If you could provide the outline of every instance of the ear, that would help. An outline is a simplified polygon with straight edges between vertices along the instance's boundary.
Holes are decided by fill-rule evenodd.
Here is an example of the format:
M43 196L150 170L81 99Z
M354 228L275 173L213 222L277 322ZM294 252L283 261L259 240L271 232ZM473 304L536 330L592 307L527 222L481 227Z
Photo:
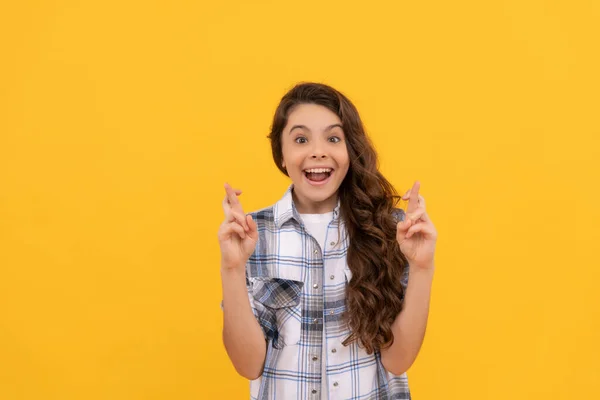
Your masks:
M285 162L286 161L282 160L282 166L285 170L286 166L285 168Z

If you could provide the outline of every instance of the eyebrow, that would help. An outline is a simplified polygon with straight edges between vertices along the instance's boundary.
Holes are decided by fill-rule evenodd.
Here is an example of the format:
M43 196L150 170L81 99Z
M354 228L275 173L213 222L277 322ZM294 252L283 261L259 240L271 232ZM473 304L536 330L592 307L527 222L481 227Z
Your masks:
M304 129L310 132L310 129L304 125L295 125L290 129L289 133L291 133L294 129L299 128ZM324 132L331 130L336 127L338 127L342 129L343 131L343 128L341 124L334 124L329 126L324 129Z

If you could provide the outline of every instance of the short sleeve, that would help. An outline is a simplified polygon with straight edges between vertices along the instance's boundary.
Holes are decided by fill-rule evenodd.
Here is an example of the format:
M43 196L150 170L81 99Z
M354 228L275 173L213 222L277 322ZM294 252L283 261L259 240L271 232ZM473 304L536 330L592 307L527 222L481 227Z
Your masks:
M255 317L259 323L263 332L265 339L267 339L269 334L267 334L270 325L270 321L274 321L274 315L271 316L266 308L260 303L255 301L254 294L253 296L252 286L246 277L246 290L248 297L249 303L252 311ZM221 300L220 306L223 311L223 300Z
M273 312L269 312L263 304L256 302L253 293L252 286L247 278L246 280L246 286L249 302L253 313L255 317L259 323L263 332L265 339L269 339L268 338L269 327L273 324L275 320L275 316Z
M396 221L397 222L404 221L405 217L405 212L403 209L399 208L394 208L393 212L392 213L393 216Z

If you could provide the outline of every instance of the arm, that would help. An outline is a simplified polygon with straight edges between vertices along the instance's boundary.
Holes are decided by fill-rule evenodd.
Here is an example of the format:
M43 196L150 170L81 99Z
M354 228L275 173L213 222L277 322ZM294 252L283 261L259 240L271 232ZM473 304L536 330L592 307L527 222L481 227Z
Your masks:
M246 285L246 263L254 251L258 238L257 225L250 215L246 215L237 197L242 193L225 184L226 196L223 202L225 217L218 234L221 252L221 271L223 295L223 341L228 355L238 373L248 379L253 380L262 375L266 354L266 343L262 328L256 318L252 309Z
M417 180L413 186L402 198L409 199L406 215L402 215L402 220L398 222L396 239L410 266L410 271L402 310L396 317L392 324L393 342L389 348L381 350L382 364L386 370L396 375L400 375L407 371L415 360L423 343L428 317L432 282L434 273L434 256L437 237L437 231L425 210L425 199L419 193L420 184Z
M246 287L245 269L237 268L235 269L221 270L223 293L223 340L227 353L237 372L248 379L253 380L261 376L266 355L266 341L262 330L251 308Z
M411 270L405 296L403 309L398 315L392 325L392 329L394 340L392 345L388 348L381 350L382 364L386 370L396 375L400 375L408 370L415 360L418 354L424 339L428 317L431 290L434 268L432 264L431 268L415 268Z

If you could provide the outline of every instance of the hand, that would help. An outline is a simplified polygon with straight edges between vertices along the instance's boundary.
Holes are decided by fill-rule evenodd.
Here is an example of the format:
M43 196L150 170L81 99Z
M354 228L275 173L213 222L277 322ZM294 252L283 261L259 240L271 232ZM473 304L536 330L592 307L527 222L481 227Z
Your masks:
M223 207L225 218L219 229L218 235L221 252L221 268L224 270L234 270L245 271L245 264L254 251L258 237L257 225L250 215L245 215L242 207L237 197L243 193L239 190L235 190L227 184L225 184L226 197L223 201Z
M412 267L424 269L432 269L434 265L434 255L437 236L437 232L433 224L425 211L425 201L423 196L419 195L420 184L417 180L411 189L402 196L403 200L409 199L408 206L406 212L405 220L398 222L396 238L399 244L400 249L407 259Z

